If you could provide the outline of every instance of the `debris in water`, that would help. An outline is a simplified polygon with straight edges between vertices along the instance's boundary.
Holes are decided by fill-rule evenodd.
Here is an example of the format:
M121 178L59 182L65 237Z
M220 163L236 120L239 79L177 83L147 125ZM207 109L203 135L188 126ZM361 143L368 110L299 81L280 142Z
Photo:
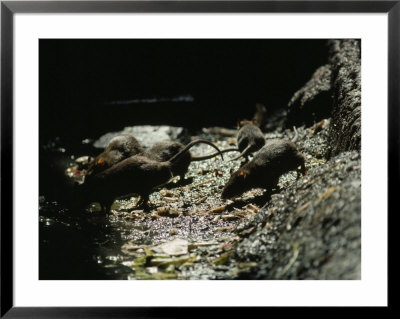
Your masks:
M204 202L207 198L207 196L203 197L195 202L196 205L198 205Z
M161 206L163 207L158 207L157 210L158 215L161 216L176 217L180 215L182 213L168 206Z
M227 205L223 205L218 207L217 207L210 210L210 213L213 214L221 213L222 212L226 209Z

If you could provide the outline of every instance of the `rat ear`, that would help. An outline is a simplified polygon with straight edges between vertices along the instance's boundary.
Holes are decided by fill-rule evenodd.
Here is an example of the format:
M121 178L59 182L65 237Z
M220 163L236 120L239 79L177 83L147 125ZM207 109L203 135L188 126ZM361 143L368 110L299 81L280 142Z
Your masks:
M102 166L104 163L104 159L103 158L99 158L97 161L97 165L98 165Z

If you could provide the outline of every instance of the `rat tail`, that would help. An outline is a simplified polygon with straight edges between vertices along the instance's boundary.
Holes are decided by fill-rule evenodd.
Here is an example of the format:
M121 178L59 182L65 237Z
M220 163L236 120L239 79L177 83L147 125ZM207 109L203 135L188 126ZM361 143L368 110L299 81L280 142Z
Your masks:
M294 129L295 134L294 138L290 141L294 143L296 142L298 138L298 134L297 130L295 126L293 126L293 131Z
M207 140L202 139L198 139L198 140L193 141L186 145L184 149L183 149L178 153L168 160L171 164L181 159L182 156L193 146L200 143L208 144L209 145L216 149L223 159L223 155L219 148L214 144L211 142Z
M196 157L192 157L192 161L200 161L212 158L216 156L221 153L232 152L236 151L236 152L240 151L236 148L229 148L227 149L221 150L221 152L219 152L208 155Z
M253 144L249 144L243 151L241 154L240 154L235 158L230 161L237 160L242 157L245 156L247 156L251 151L252 146L253 148Z

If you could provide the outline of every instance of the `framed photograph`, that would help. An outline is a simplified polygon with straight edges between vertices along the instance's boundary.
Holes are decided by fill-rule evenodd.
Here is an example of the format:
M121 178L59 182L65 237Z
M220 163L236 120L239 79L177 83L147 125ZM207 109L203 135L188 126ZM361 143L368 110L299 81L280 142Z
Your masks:
M399 183L399 29L400 3L394 1L1 1L1 317L124 317L179 316L197 306L204 311L213 306L218 313L228 307L389 306L388 285L388 239L389 211L395 210L394 191Z

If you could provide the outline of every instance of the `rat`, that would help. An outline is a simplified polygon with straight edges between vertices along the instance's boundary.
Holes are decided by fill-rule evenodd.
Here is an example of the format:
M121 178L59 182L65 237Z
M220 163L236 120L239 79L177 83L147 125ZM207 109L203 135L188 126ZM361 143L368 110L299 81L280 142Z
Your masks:
M174 141L165 141L156 144L144 153L144 156L156 161L160 162L167 161L175 155L182 151L185 147L182 143ZM209 159L226 152L235 151L239 151L235 148L229 148L212 154L203 156L195 157L194 158L190 152L185 153L180 161L171 167L171 170L174 176L180 176L180 179L183 180L190 164L193 161L200 161Z
M97 156L94 160L90 162L87 170L86 175L87 176L98 173L129 157L135 155L145 153L143 148L134 136L130 135L118 135L111 139L104 151Z
M292 141L278 140L269 140L253 158L252 160L240 167L238 171L234 172L224 187L221 196L224 199L235 197L253 188L262 188L270 190L276 187L279 181L279 177L283 174L296 169L301 165L301 172L304 176L306 172L304 156L300 153L293 141L297 140L297 130L296 135Z
M257 151L262 148L265 144L265 139L261 129L257 126L251 121L244 120L239 123L240 127L241 127L238 132L237 137L237 143L238 149L241 153L235 158L232 160L236 160L244 156L248 162L250 153Z
M256 111L253 117L253 123L259 127L263 127L266 122L266 115L267 111L266 107L262 104L260 103L256 103Z
M143 205L144 209L148 209L147 201L154 188L167 183L172 176L172 168L180 162L190 148L199 143L204 143L210 145L220 152L219 148L207 140L199 139L188 144L183 149L168 160L160 162L149 158L140 154L132 156L117 163L105 170L89 176L82 185L76 185L79 197L77 201L81 206L93 202L99 202L102 208L105 212L109 212L111 206L115 199L119 197L131 194L138 194L140 197L139 205Z

